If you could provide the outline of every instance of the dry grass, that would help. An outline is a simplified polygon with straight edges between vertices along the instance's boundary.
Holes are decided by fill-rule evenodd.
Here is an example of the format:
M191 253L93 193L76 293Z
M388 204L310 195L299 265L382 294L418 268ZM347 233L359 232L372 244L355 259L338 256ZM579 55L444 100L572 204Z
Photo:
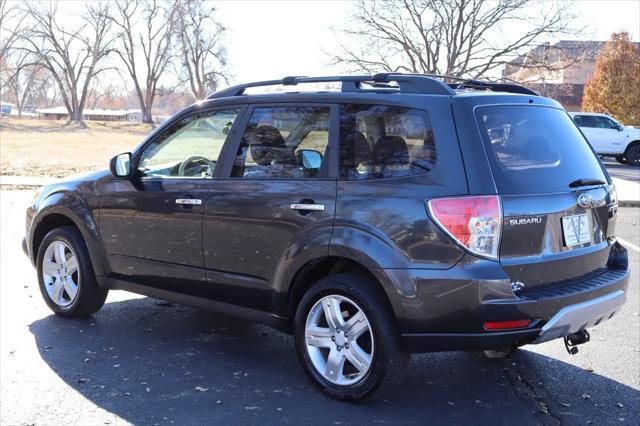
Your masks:
M110 157L121 152L131 151L151 130L150 125L136 123L116 122L86 122L86 128L73 124L67 124L63 121L4 118L0 120L0 174L5 175L43 176L61 177L80 172L107 168Z

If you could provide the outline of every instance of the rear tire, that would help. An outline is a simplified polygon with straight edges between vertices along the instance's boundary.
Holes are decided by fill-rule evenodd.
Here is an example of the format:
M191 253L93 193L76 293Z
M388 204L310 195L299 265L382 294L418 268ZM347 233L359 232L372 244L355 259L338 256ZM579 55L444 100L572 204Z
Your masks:
M67 317L82 317L90 315L96 312L104 305L108 292L97 285L93 268L84 240L78 230L70 225L51 230L44 238L39 247L36 263L40 290L45 301L51 310L57 315Z
M627 163L632 166L640 166L640 142L635 142L626 149L624 156L627 160Z
M409 360L409 353L402 347L394 316L384 292L368 278L355 274L337 274L322 279L309 289L298 305L295 316L295 337L297 354L305 372L322 391L331 397L342 400L355 400L365 398L379 391L389 392L398 385L404 376ZM337 372L330 369L330 365L339 365ZM354 333L350 336L346 335L357 328L361 334ZM331 359L342 359L342 363L331 363Z

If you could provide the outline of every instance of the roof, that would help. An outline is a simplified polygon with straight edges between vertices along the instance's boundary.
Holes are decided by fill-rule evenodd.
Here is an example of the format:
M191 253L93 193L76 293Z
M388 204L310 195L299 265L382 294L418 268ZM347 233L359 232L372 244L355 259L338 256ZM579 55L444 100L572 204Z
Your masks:
M217 99L240 96L245 96L247 89L258 87L281 86L288 87L312 83L341 83L340 92L353 94L358 93L392 93L453 96L459 93L470 90L475 91L479 90L484 91L515 93L531 95L538 95L533 91L523 86L515 84L495 83L452 76L429 74L392 73L381 73L373 75L334 76L307 77L303 76L291 76L278 80L271 80L247 83L229 87L211 95L207 99Z

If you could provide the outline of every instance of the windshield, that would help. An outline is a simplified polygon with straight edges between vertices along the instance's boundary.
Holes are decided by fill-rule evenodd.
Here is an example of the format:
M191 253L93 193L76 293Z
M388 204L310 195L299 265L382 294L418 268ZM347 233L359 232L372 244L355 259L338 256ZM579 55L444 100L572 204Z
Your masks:
M478 123L499 193L506 195L515 194L531 194L565 192L570 190L569 184L579 179L591 179L607 181L605 174L598 160L585 139L565 111L553 108L525 105L483 107L476 110L476 119Z

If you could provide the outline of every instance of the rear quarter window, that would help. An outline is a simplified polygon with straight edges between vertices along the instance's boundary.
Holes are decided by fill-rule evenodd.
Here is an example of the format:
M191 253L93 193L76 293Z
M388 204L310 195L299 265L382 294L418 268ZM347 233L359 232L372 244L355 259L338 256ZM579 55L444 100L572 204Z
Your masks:
M341 106L340 125L340 175L342 180L357 180L380 179L413 175L428 172L435 166L436 152L432 125L427 112L422 110L391 106L376 105L348 104Z
M566 112L558 109L538 106L521 105L481 107L476 110L476 118L499 193L507 195L514 194L536 194L569 191L569 183L579 179L592 178L606 181L606 177L598 160L586 141Z

